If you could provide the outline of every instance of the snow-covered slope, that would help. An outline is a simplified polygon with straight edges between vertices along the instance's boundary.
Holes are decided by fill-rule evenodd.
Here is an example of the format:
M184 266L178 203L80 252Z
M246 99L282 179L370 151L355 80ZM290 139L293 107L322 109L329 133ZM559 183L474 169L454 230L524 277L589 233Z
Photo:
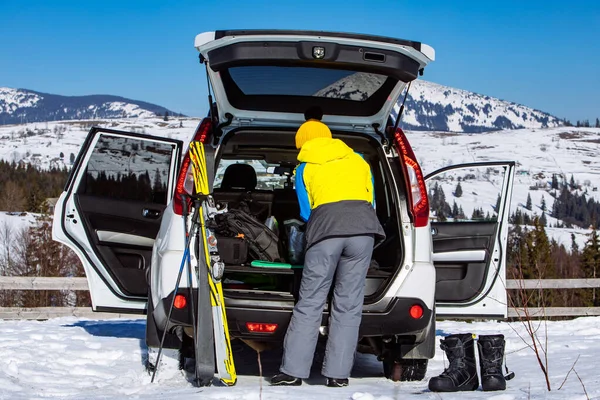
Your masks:
M576 128L559 127L544 129L526 129L470 134L461 134L442 132L431 132L409 131L407 135L425 175L440 168L456 164L490 161L515 161L517 165L511 205L511 213L518 210L533 217L542 215L544 202L548 225L556 225L559 221L549 216L555 200L556 192L550 188L553 173L557 175L559 181L567 183L573 177L578 188L575 193L600 201L600 166L596 160L600 150L600 128ZM469 216L473 207L483 207L485 212L492 209L496 194L490 183L489 177L482 176L478 179L461 181L463 193L459 201L453 192L457 185L456 181L446 180L441 183L448 203L452 204L455 200L465 206L465 213ZM585 243L589 230L577 228L568 229L547 227L548 236L569 248L572 232L581 249ZM532 209L528 211L525 207L528 195L532 197Z
M152 117L156 115L164 115L167 111L171 116L173 112L157 105L116 96L102 95L78 96L63 96L41 93L29 90L0 87L0 125L30 122L98 118L143 117Z
M404 113L401 126L406 129L432 131L444 131L473 133L509 129L554 127L563 125L559 119L546 113L525 106L491 97L422 80L417 80L412 82L406 101ZM313 96L363 101L370 97L384 84L386 77L382 75L363 73L353 73L316 92ZM397 113L404 98L402 94L393 114Z
M418 130L464 132L481 132L504 129L534 128L555 127L563 124L559 119L549 114L525 106L491 97L422 80L412 82L407 100L401 125L407 129Z
M153 383L144 366L148 351L144 341L145 319L88 320L70 317L41 321L0 321L1 352L0 363L0 398L20 400L45 398L79 400L97 399L190 400L202 399L275 400L293 399L302 400L351 400L434 399L455 400L474 399L515 400L520 399L545 400L579 400L600 398L600 380L597 369L597 360L600 355L600 317L588 317L565 321L548 321L546 341L543 326L537 333L547 351L551 392L547 391L546 384L523 324L519 322L464 322L438 321L436 342L450 334L471 332L477 335L504 334L506 339L506 366L515 373L515 378L507 382L506 390L498 392L482 392L481 387L472 392L434 393L427 389L429 379L440 374L449 363L438 345L423 381L395 383L384 378L381 362L372 355L358 354L347 388L328 388L317 364L310 378L300 387L270 387L266 379L277 372L281 359L281 350L264 350L260 356L262 371L261 377L256 352L237 340L231 343L239 380L234 387L224 387L218 384L205 388L195 388L177 368L177 360L171 360L160 368Z
M356 72L343 78L328 86L314 93L314 96L359 101L364 101L374 93L382 86L386 79L386 76L367 73Z
M4 87L0 87L0 115L5 114L11 115L17 113L19 108L27 108L34 107L43 98L39 95L32 92L9 88Z
M412 83L407 100L402 126L407 129L433 131L478 132L506 129L556 127L562 125L559 119L546 113L518 104L422 80L417 80ZM156 105L112 96L97 95L91 96L68 97L46 94L20 89L0 88L0 124L10 124L26 122L95 118L148 117L174 113ZM365 99L378 90L385 80L384 76L362 73L355 73L340 80L313 94L317 96L349 99L357 101Z
M425 174L449 165L492 160L517 162L517 170L512 199L511 212L518 210L530 215L541 215L542 197L548 210L552 209L554 198L549 186L553 174L557 174L565 181L569 181L572 175L581 188L579 194L586 192L588 197L600 202L600 165L597 161L597 156L600 152L600 129L556 127L544 129L526 129L499 131L474 134L439 132L407 131L407 135ZM93 125L119 130L143 133L182 140L187 144L200 120L191 118L172 118L168 123L159 118L126 118L110 120L49 122L0 127L0 158L9 161L32 163L42 168L69 166L75 158L90 128ZM469 180L462 182L463 195L460 200L467 215L471 214L473 208L484 208L485 212L492 211L497 196L493 185L487 185L494 181L485 176L480 180ZM576 228L569 229L547 228L552 237L569 247L571 233L575 234L580 245L584 244L588 230ZM442 182L447 201L451 206L456 199L453 193L457 181L447 180ZM524 208L528 194L532 199L532 211ZM548 223L554 226L558 221L546 214ZM265 173L264 165L253 165L260 172Z

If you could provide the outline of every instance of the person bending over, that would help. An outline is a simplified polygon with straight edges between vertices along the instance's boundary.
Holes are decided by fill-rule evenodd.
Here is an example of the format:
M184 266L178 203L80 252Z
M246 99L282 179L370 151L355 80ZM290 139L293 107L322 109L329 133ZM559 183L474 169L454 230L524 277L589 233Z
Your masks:
M385 239L385 235L374 210L374 193L373 180L369 164L342 141L333 138L330 129L317 119L310 119L301 125L295 136L296 146L300 151L298 157L299 164L295 171L296 192L300 206L301 218L307 221L305 259L298 300L285 336L283 358L279 373L271 378L271 385L300 385L309 375L319 334L323 311L332 283L334 287L329 320L328 335L322 373L327 379L327 385L334 387L347 386L354 359L362 313L365 281L375 243Z

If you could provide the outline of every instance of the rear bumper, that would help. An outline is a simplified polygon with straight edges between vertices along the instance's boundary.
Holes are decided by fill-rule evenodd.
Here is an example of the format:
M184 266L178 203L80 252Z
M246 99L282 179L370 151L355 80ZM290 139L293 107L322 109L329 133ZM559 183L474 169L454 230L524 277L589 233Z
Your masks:
M383 312L363 312L359 333L359 337L374 337L400 335L414 335L419 336L427 328L432 315L432 310L426 307L422 300L414 298L396 298L389 302L388 308ZM283 341L292 313L290 309L278 309L254 307L227 307L227 318L231 337L267 341ZM169 328L177 326L191 326L192 320L188 302L188 308L180 310L174 309L169 322ZM159 326L164 326L169 308L171 304L173 293L158 304L154 311L154 318ZM277 324L277 329L272 333L254 333L249 331L246 326L247 322ZM409 310L414 305L420 305L423 309L423 315L418 320L410 317ZM324 310L321 325L327 326L329 316L328 312ZM183 289L181 293L187 294L187 290Z

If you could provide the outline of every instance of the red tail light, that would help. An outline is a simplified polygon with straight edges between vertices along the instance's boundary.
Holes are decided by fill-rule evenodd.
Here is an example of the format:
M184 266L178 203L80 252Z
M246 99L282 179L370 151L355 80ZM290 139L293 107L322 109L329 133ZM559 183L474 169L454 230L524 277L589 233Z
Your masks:
M423 227L427 225L429 216L429 207L426 187L423 175L420 167L404 133L399 127L395 133L394 140L398 154L402 161L408 193L411 204L411 210L414 220L415 227Z
M173 304L176 309L181 309L185 308L187 304L187 300L185 296L181 294L177 294L175 297L174 302Z
M194 189L191 161L189 155L189 151L186 151L182 162L177 181L173 202L173 208L175 213L179 215L183 215L183 196L193 194L193 187ZM198 141L205 143L209 135L212 128L212 124L210 118L206 118L202 120L197 129L192 140L194 141ZM189 198L188 200L188 210L191 205Z
M274 333L278 326L277 324L261 323L246 322L246 326L249 332L258 333Z
M409 309L409 313L412 319L420 319L423 315L424 312L422 306L421 306L417 304L410 307L412 308Z

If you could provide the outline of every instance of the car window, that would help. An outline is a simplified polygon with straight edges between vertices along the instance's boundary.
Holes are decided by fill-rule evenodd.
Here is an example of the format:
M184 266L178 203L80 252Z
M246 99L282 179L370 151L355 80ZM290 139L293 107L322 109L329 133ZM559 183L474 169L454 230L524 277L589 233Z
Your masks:
M168 187L169 172L174 145L166 143L160 143L140 138L123 137L107 134L101 134L91 154L86 170L77 193L123 200L130 200L166 204Z
M264 66L246 66L242 67L233 67L228 70L232 79L244 95L274 95L297 96L308 96L348 100L361 102L367 100L378 90L382 87L386 80L387 76L370 73L322 68L296 67Z
M502 187L505 177L504 169L500 167L479 166L454 169L442 172L427 180L427 187L429 195L430 211L430 218L436 222L451 222L470 221L493 222L497 221Z
M278 164L270 164L263 160L246 159L234 160L222 160L220 162L216 173L213 188L220 188L226 168L233 164L246 164L251 166L257 174L257 190L265 190L284 189L289 177L275 172L274 169L280 165ZM292 175L289 179L293 186L294 180L294 176Z

